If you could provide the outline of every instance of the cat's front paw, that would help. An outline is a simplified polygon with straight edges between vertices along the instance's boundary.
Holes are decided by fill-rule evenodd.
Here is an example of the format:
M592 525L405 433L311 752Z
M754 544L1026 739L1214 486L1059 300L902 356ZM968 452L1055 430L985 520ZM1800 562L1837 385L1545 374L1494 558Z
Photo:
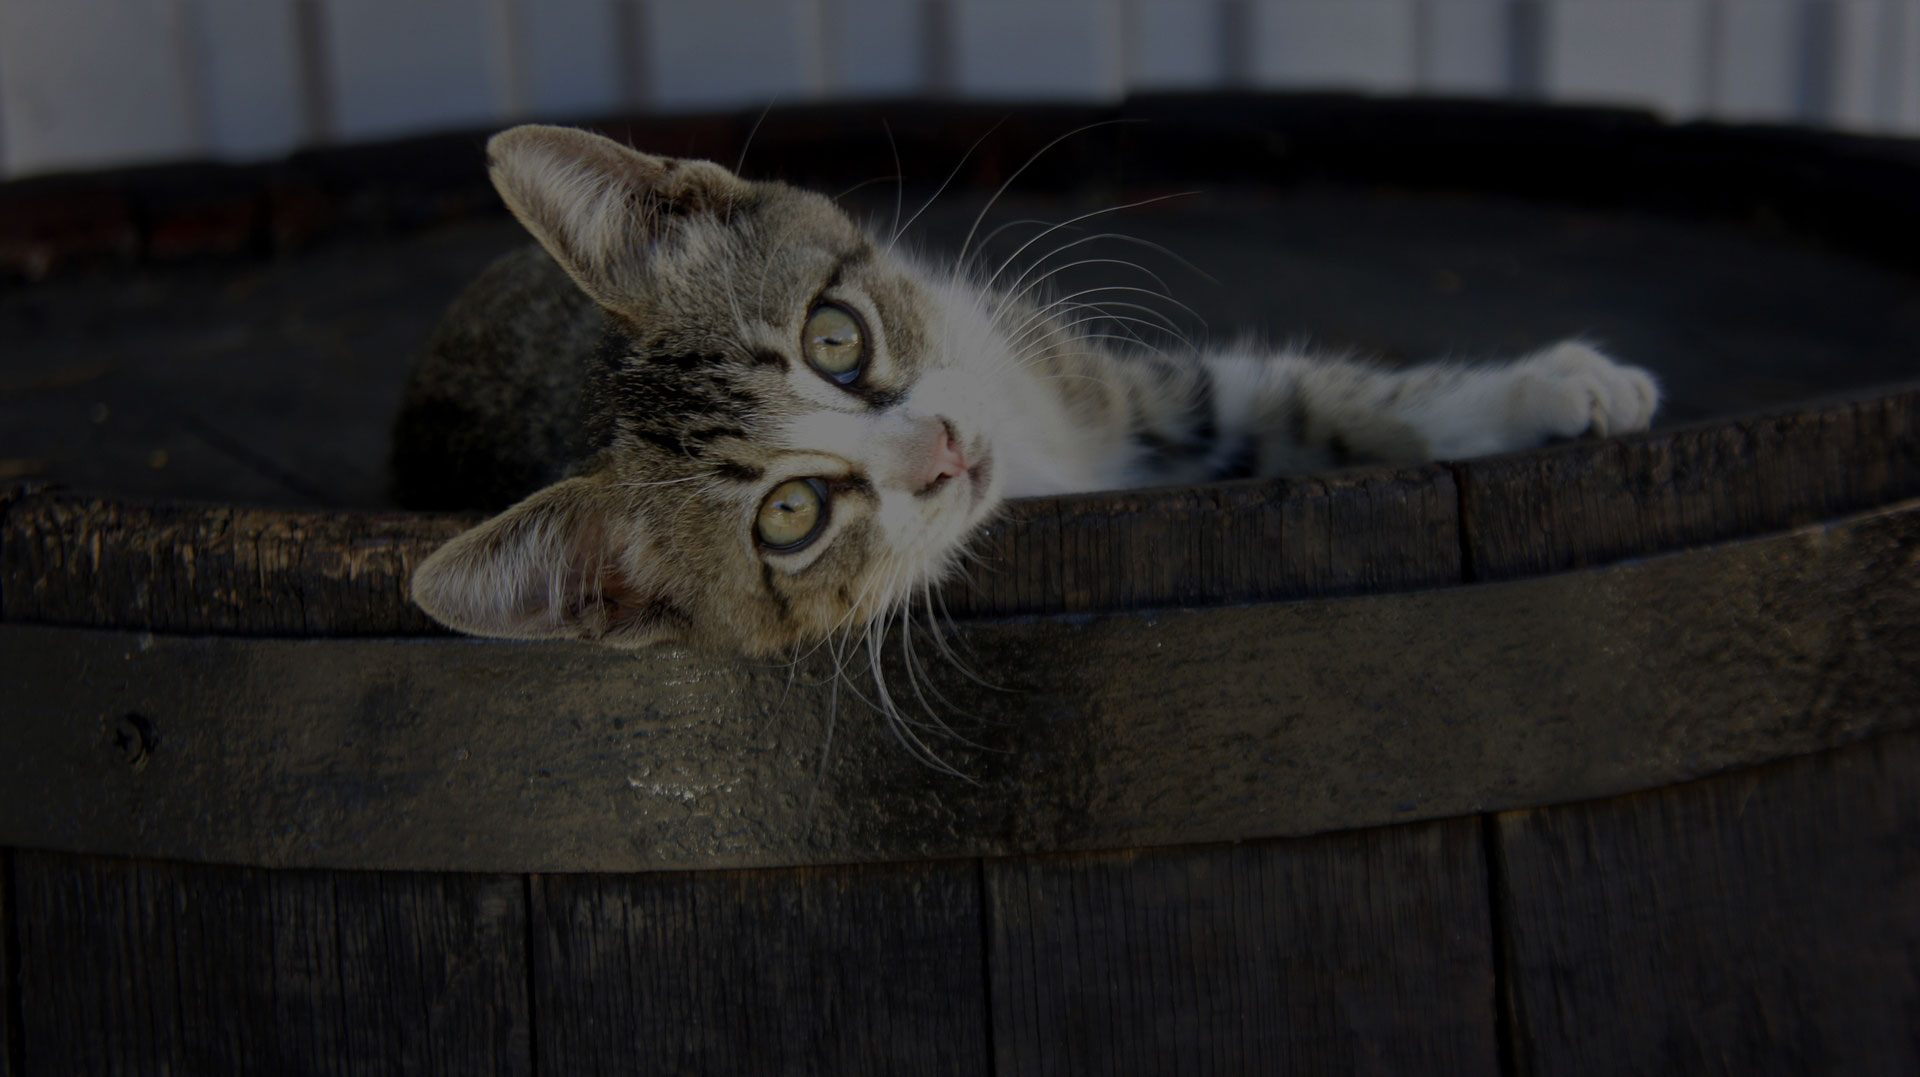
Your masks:
M1646 431L1660 402L1659 386L1646 371L1616 362L1585 343L1567 340L1515 365L1509 396L1512 426L1521 439L1538 443L1586 435L1605 436Z

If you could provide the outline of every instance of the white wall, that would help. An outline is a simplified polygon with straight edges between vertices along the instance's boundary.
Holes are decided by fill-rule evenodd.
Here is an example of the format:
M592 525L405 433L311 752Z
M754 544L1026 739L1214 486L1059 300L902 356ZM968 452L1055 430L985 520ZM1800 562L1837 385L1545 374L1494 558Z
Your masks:
M542 117L795 103L830 98L922 95L992 99L1112 100L1131 90L1241 86L1490 95L1651 106L1672 115L1823 124L1866 131L1920 135L1920 0L0 0L0 176L183 158L260 159L300 146Z

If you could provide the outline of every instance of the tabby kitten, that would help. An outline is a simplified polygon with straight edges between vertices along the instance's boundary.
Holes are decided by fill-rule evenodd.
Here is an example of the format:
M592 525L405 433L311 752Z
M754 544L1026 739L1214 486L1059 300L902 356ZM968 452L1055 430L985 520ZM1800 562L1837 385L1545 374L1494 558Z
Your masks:
M567 637L631 647L661 640L767 656L865 625L924 591L952 568L970 536L1007 498L1306 471L1357 463L1404 464L1534 447L1550 439L1645 430L1659 401L1652 378L1573 341L1503 366L1432 365L1394 371L1349 361L1239 349L1180 358L1116 351L1088 331L1080 308L916 262L863 230L824 197L778 183L746 181L714 163L648 156L582 130L525 125L489 142L491 180L539 246L500 260L456 301L412 377L396 436L395 475L402 500L425 507L513 506L437 550L413 574L413 598L437 620L467 633L516 638Z

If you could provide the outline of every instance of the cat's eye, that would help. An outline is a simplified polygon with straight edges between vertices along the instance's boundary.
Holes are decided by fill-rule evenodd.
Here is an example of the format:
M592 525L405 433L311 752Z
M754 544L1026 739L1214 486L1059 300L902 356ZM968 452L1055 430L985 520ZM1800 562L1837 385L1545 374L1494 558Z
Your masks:
M786 552L799 549L817 537L827 521L828 489L821 480L810 478L788 480L774 488L760 506L755 523L755 536L761 544L772 550Z
M841 385L851 384L859 378L867 360L867 346L859 319L846 309L833 303L822 303L811 310L803 328L802 339L803 355L807 362L822 374Z

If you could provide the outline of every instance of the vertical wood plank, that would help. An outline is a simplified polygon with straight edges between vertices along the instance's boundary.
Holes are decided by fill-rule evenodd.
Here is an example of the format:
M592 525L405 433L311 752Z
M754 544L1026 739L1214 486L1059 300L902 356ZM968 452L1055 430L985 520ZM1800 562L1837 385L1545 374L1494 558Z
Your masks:
M884 866L602 876L541 876L534 879L534 991L540 1071L550 1073L615 1072L785 1074L975 1074L987 1071L977 864L972 861Z
M12 849L0 848L0 1077L13 1077L19 1052L14 1017L18 1002L15 982L14 941L15 923L10 901Z
M1405 91L1414 85L1419 48L1416 39L1416 12L1412 0L1257 0L1249 10L1251 43L1250 76L1256 84L1275 87L1358 88Z
M315 133L306 130L306 106L303 100L294 9L290 3L255 0L185 0L188 25L188 60L198 71L196 85L205 122L208 149L219 156L255 158L287 153Z
M1493 964L1480 825L1472 821L1453 821L1291 841L1208 848L991 861L986 865L996 1069L1003 1073L1497 1073Z
M329 0L322 9L321 29L327 37L324 52L330 64L327 81L332 91L331 114L337 136L344 140L375 138L449 127L487 126L506 114L512 97L511 70L499 43L503 36L502 8L489 0Z
M644 64L649 104L670 108L759 107L770 103L795 104L818 97L824 88L821 22L817 5L809 0L705 0L698 4L653 2L642 6Z
M822 86L828 94L862 97L916 95L930 89L932 74L928 69L932 45L929 6L924 0L821 0Z
M1126 0L1123 28L1125 77L1128 90L1216 87L1227 78L1222 5L1194 3L1189 0Z
M1501 95L1510 91L1514 65L1513 52L1515 45L1512 5L1501 0L1425 0L1418 64L1421 90L1448 94Z
M11 0L0 4L0 127L6 131L8 167L16 174L193 156L203 149L201 120L194 110L193 72L185 65L180 8L170 0Z
M1920 1073L1920 847L1920 735L1906 735L1680 787L1589 804L1501 814L1497 827L1515 1032L1524 1072L1538 1074Z
M1551 98L1573 102L1615 103L1657 108L1679 117L1697 112L1705 101L1708 12L1702 0L1548 0L1543 11L1543 86Z
M289 872L124 861L39 852L16 852L23 1074L126 1072L244 1073L530 1073L523 883L515 877Z
M955 89L968 96L984 98L1069 99L1111 99L1123 93L1125 72L1120 13L1116 0L1060 0L1040 5L1027 0L951 0Z
M559 119L616 113L625 105L625 75L620 68L624 51L618 36L620 24L616 16L616 0L516 0L506 8L511 42L512 61L517 67L512 113L516 117Z

